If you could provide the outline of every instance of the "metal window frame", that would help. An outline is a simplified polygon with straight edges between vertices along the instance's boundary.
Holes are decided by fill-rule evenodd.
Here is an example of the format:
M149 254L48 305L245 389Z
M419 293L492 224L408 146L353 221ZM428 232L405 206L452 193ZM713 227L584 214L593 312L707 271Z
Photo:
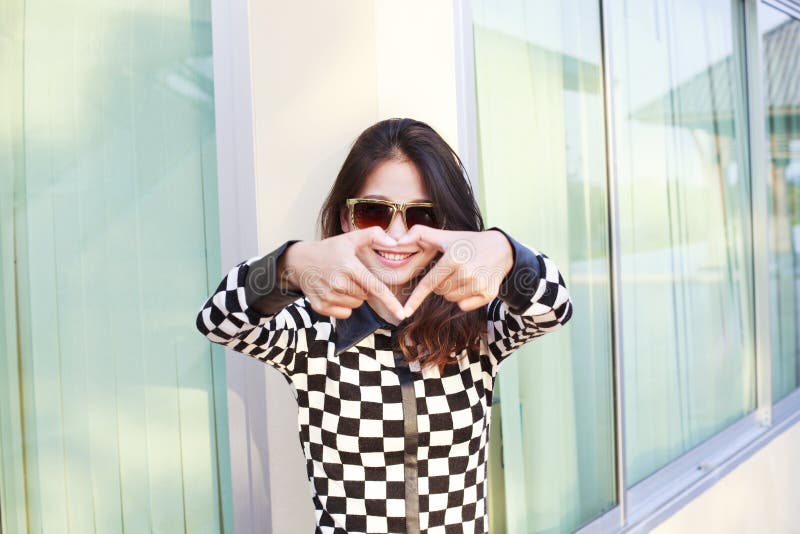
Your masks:
M606 153L607 221L609 232L609 250L610 306L612 331L611 340L611 355L613 382L614 431L615 453L615 488L618 505L602 516L598 525L607 531L612 525L613 520L617 526L625 525L628 512L627 475L627 447L625 419L624 357L622 323L621 265L619 206L617 185L617 139L615 123L610 117L615 117L615 108L612 88L615 74L611 53L612 47L611 9L608 2L600 0L599 6L601 45L601 59Z
M784 12L788 15L800 19L800 2L793 0L762 0L762 3Z
M475 83L474 53L472 4L471 0L453 0L454 49L456 82L456 104L458 143L458 152L467 172L476 200L480 201L480 191L478 173L478 166L477 113Z
M757 405L755 410L726 427L630 488L626 484L626 453L624 419L624 395L620 282L619 217L617 194L616 134L613 122L614 104L610 89L614 78L612 52L610 5L607 0L598 0L600 8L603 83L604 91L609 228L612 325L612 360L614 383L615 440L615 478L617 505L575 531L579 534L608 533L646 533L663 522L785 431L800 422L800 387L777 403L772 403L771 346L769 335L756 336L755 343ZM765 243L768 230L767 188L763 165L767 156L764 140L764 109L760 65L761 51L757 12L759 0L731 0L743 3L743 31L746 62L748 133L744 141L749 149L752 218L754 319L756 332L771 332L768 277L768 249L755 243ZM459 98L459 139L466 157L476 166L470 169L475 190L479 190L477 182L477 116L474 90L475 76L473 59L466 60L467 55L473 54L473 18L471 1L460 2L453 0L456 12L457 94ZM800 19L800 0L760 0L765 3Z
M225 273L237 262L258 254L257 218L250 41L250 14L247 0L211 0L214 87L221 273ZM267 434L268 416L266 401L267 393L265 369L262 363L225 348L225 358L231 483L234 531L238 534L272 533L269 459Z

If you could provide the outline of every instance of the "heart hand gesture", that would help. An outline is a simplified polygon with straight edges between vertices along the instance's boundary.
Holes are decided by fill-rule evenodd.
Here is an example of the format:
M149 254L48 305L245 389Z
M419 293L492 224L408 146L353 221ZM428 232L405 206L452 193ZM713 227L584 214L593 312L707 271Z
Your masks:
M391 249L397 242L377 226L353 231L318 241L298 242L287 248L286 259L279 263L279 272L288 280L290 288L299 288L307 298L313 309L322 314L338 318L346 318L371 295L376 297L384 306L400 320L405 318L402 305L389 288L365 267L358 256L362 249L371 249L375 244Z
M471 311L487 304L498 295L501 283L513 266L513 250L507 238L500 231L492 230L479 232L443 230L416 224L402 237L396 241L398 245L416 244L424 249L433 248L443 253L441 258L420 281L407 300L404 308L406 316L410 316L431 292L442 295L446 300L457 303L462 310Z

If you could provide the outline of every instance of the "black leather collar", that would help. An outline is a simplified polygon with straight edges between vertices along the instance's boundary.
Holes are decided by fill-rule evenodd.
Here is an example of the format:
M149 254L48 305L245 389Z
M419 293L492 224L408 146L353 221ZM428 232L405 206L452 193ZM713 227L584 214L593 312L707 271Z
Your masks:
M353 309L351 315L345 319L336 319L336 332L335 353L337 355L351 347L379 328L387 328L391 330L396 328L396 326L383 319L364 301L360 307Z

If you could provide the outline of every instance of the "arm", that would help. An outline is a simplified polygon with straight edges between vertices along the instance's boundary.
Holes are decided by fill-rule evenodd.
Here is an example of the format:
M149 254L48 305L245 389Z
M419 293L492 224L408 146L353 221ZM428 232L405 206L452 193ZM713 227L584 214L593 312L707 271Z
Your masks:
M487 305L488 337L489 354L498 364L521 346L531 340L561 327L572 317L572 303L565 283L555 263L545 255L515 240L498 227L488 229L500 231L505 235L512 247L514 260L512 268L503 280L497 297Z
M306 308L302 292L278 285L278 263L283 264L286 249L298 240L291 240L266 255L254 257L236 264L222 280L215 291L202 306L196 318L196 328L211 341L263 361L290 377L297 369L298 337L313 325L311 310Z

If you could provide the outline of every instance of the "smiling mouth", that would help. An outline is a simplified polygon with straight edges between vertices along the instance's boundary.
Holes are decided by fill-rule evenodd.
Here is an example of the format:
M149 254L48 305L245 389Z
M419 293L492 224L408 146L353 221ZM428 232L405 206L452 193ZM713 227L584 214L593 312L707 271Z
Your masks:
M382 257L387 259L391 261L401 261L413 256L417 252L409 253L392 253L379 250L375 249L375 252Z

